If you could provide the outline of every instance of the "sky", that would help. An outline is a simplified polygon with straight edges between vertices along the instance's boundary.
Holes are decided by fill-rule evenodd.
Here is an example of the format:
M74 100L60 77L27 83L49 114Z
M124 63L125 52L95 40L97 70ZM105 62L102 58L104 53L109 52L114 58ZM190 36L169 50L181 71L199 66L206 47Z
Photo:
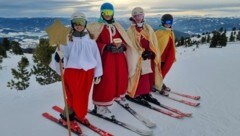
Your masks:
M80 11L84 13L89 17L99 17L99 10L101 5L105 2L109 2L113 4L115 9L115 17L129 17L133 8L139 6L145 10L146 16L160 16L166 13L170 13L176 16L201 16L220 17L224 17L228 16L240 17L240 1L238 0L176 0L106 0L45 0L11 0L11 2L8 0L0 0L0 17L70 17L73 12Z

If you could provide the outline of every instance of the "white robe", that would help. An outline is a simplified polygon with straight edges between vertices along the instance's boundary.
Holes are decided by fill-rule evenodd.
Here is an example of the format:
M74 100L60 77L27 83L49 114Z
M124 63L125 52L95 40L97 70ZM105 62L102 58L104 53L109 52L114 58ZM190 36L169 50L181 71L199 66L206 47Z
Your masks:
M91 39L90 39L89 35L86 35L82 37L74 37L73 35L73 41L68 41L66 47L65 45L61 45L60 48L64 55L64 63L63 65L65 70L67 68L82 69L86 71L93 68L95 69L94 72L94 77L98 77L102 75L103 73L102 68L102 64L100 55L99 50L95 41ZM59 63L56 62L54 58L55 54L55 52L52 56L52 60L50 64L50 67L54 70L59 74L60 74Z

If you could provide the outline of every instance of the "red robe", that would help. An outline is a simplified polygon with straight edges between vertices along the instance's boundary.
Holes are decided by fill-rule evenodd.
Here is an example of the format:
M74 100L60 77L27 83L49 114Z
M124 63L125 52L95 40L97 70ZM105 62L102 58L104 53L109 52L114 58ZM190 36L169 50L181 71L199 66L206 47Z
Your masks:
M103 76L101 77L101 81L98 85L94 85L93 92L93 103L97 105L103 105L107 106L108 105L112 105L113 102L115 98L123 97L125 96L128 84L128 72L127 61L124 53L113 53L108 51L104 51L104 49L106 45L111 43L110 36L109 32L106 25L105 25L102 30L96 41L98 46L101 53L102 62L103 68ZM113 37L113 39L116 38L121 38L124 44L125 42L116 28L116 33Z
M66 68L64 72L64 82L67 98L67 102L69 107L74 111L76 115L80 120L84 119L87 113L88 109L88 98L91 88L94 75L94 69L91 69L87 71L85 71L82 69Z
M175 60L175 52L174 45L173 41L171 37L169 37L169 40L165 49L163 52L163 54L161 56L161 68L163 79L169 71L173 64Z

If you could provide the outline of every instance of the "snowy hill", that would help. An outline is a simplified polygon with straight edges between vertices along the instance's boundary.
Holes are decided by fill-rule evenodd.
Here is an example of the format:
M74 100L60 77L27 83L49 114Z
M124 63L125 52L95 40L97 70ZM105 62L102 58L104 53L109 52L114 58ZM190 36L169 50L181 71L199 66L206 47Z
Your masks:
M201 95L200 103L200 107L192 107L179 103L158 95L153 94L160 102L183 111L193 113L192 118L177 119L169 117L165 115L137 105L132 103L129 104L134 109L158 125L153 130L155 136L237 136L240 132L238 128L240 125L240 107L239 103L240 89L239 85L240 77L240 72L238 72L240 68L240 42L228 43L227 47L219 48L208 48L208 45L201 45L197 50L192 47L187 48L181 47L177 48L177 60L164 82L175 91L195 95ZM5 58L1 64L3 68L0 72L0 115L1 119L0 126L1 129L0 134L2 136L65 136L68 134L67 130L47 120L40 115L47 111L58 117L59 115L50 108L55 105L63 106L63 97L60 82L46 86L40 86L32 76L30 86L27 90L21 91L11 90L6 87L6 83L12 79L11 72L11 68L16 68L17 64L21 57L19 56L14 56L10 54L8 58ZM97 126L108 131L117 136L137 136L137 134L113 124L93 116L88 115L89 120ZM145 126L117 104L115 104L110 108L116 116L116 118L140 128L148 130ZM90 136L98 136L87 128L81 126L84 133ZM32 56L28 54L26 56L30 62L30 68L32 65ZM90 109L93 107L90 98ZM170 94L174 97L183 98L178 96Z
M47 17L41 17L37 18L0 18L0 39L3 37L7 37L11 39L14 39L20 42L23 48L29 48L25 46L35 47L41 37L46 37L45 28L53 23L56 18L54 17L51 18ZM190 34L203 33L208 32L212 32L213 30L217 30L222 27L228 31L232 30L233 27L240 28L240 18L230 17L217 18L205 17L174 17L174 30L176 38L179 39L182 37L190 37ZM159 27L160 22L160 17L146 17L146 22L152 26L156 31ZM128 18L115 18L126 30L130 26L130 22ZM61 22L66 25L69 25L69 18L60 18ZM87 19L89 23L97 21L97 17L92 17Z

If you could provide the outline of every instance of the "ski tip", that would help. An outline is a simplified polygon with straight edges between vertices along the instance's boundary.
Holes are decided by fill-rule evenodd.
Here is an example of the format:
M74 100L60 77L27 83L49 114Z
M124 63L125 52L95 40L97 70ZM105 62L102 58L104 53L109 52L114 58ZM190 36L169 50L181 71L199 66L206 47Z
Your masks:
M47 117L45 116L49 116L49 114L47 112L45 112L41 114L43 115L41 116Z
M200 96L196 96L193 98L192 99L196 100L200 100L201 97Z
M201 104L199 103L198 103L194 106L197 107Z
M192 113L188 113L184 115L187 117L192 117Z
M151 130L147 130L149 131L144 131L137 133L143 136L152 136L153 135L153 131Z
M149 124L151 123L149 123L145 125L149 128L155 128L156 126L156 124L154 123Z

